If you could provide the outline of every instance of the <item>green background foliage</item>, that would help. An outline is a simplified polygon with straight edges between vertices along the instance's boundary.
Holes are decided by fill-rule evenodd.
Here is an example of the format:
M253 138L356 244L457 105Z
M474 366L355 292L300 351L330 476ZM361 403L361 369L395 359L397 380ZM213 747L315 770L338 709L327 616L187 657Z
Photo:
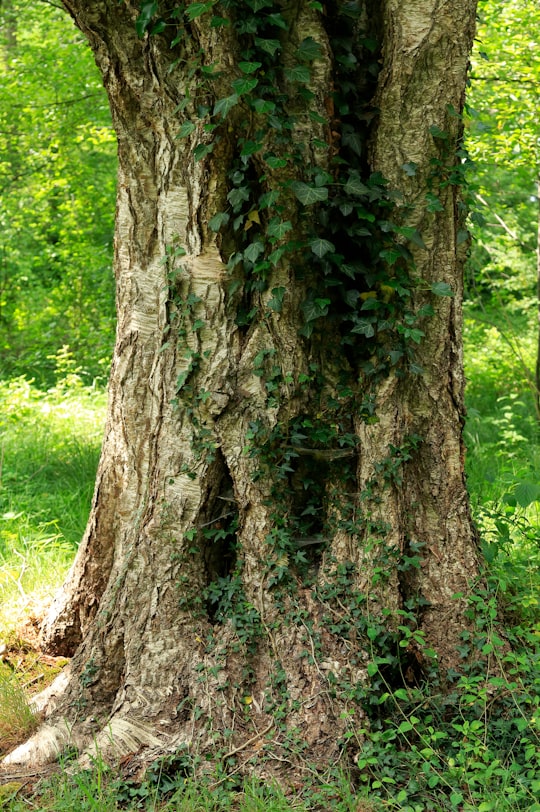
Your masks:
M83 38L66 15L53 5L12 0L0 4L0 372L7 375L27 374L43 385L54 383L57 352L67 345L88 378L105 377L112 349L114 322L114 282L111 269L115 184L115 141L105 94L89 48L82 46Z

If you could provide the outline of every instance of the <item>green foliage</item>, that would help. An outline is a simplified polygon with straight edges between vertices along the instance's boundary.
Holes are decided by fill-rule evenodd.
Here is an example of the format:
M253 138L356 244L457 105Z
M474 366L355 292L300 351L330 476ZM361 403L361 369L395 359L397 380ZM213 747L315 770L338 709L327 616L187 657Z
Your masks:
M112 350L114 323L114 284L111 265L115 186L115 144L106 97L90 51L66 14L51 4L11 0L0 7L0 368L4 375L28 374L42 385L54 384L54 356L62 346L69 345L88 380L106 375Z
M104 419L105 397L102 392L84 387L69 373L55 390L43 393L22 377L0 385L2 416L0 422L1 470L0 489L0 601L3 617L0 627L10 623L9 614L28 602L30 595L35 602L56 589L70 564L75 550L84 532L93 490Z
M537 187L540 173L538 106L540 101L540 66L538 34L540 27L540 10L535 0L512 0L503 4L493 0L485 0L479 4L479 26L468 98L467 147L474 164L474 171L469 174L471 201L474 210L472 217L473 250L469 264L468 287L470 295L502 308L526 312L535 306L534 297L536 282L536 251L539 203Z

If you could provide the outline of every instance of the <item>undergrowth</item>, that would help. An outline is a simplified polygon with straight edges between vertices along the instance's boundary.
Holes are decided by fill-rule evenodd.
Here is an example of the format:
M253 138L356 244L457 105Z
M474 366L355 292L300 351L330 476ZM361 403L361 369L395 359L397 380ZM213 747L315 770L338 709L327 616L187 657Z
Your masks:
M462 633L463 668L440 682L435 669L425 680L397 688L386 679L384 666L374 673L363 699L369 721L346 746L354 751L354 766L349 776L334 772L285 794L271 785L242 781L236 776L214 776L205 783L193 780L190 760L177 756L155 763L141 783L126 779L98 764L90 771L56 776L29 798L28 789L13 781L0 792L0 806L16 811L32 807L45 810L177 810L181 812L329 810L336 812L377 812L382 809L415 812L446 810L488 812L540 811L540 622L539 443L533 396L528 387L527 366L532 367L534 346L521 342L519 355L494 325L471 310L466 325L469 416L466 429L469 487L485 560L485 572L469 608L470 628ZM2 474L0 497L0 589L3 605L31 603L33 595L52 591L70 563L89 509L103 421L104 394L82 386L76 374L67 375L54 390L42 393L22 378L0 385L0 393L4 406L1 420ZM29 731L35 719L21 698L20 687L5 665L0 676L1 718L7 719L6 707L22 715L13 727ZM391 654L380 650L377 659L380 664ZM9 627L9 615L3 615L4 631ZM403 664L393 650L398 670Z

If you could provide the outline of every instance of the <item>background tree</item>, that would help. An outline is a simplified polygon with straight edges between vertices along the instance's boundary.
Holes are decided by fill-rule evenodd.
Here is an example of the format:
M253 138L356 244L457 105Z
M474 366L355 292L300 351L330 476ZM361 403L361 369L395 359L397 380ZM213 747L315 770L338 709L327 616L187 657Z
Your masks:
M5 0L0 6L0 366L4 376L27 374L41 385L52 385L57 364L64 365L71 351L74 366L81 367L90 379L107 374L114 337L114 280L111 270L116 157L109 111L98 72L88 49L81 47L82 37L59 7L47 3L29 4L20 0ZM64 346L69 350L57 358L57 353Z
M462 107L476 3L339 2L322 7L318 2L257 0L180 4L65 0L65 5L89 40L108 91L119 150L115 268L117 283L118 330L110 382L108 422L89 525L71 574L43 633L52 650L76 653L42 732L10 756L11 761L49 759L68 739L83 747L93 741L103 754L186 747L234 770L249 769L295 777L352 754L363 722L368 681L403 687L457 666L470 580L477 574L477 553L463 477L461 327L462 164L459 155Z

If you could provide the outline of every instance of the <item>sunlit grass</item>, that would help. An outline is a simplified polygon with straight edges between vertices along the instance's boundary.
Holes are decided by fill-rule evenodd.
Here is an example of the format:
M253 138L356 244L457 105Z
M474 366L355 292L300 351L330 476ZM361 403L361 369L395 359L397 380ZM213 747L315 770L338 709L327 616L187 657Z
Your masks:
M38 720L27 699L24 689L20 684L17 677L9 667L0 661L0 753L6 752L14 746L25 739L37 726Z
M81 386L75 378L68 388L61 386L48 392L39 391L23 378L0 384L0 557L0 630L12 627L16 619L38 604L52 596L66 573L84 531L89 511L102 436L105 406L105 393Z
M468 412L465 435L468 450L466 466L473 513L482 537L483 550L492 575L498 580L503 605L532 624L540 624L540 424L535 410L533 385L537 346L536 323L536 309L512 315L499 309L488 312L470 309L466 309L465 332L465 360Z

